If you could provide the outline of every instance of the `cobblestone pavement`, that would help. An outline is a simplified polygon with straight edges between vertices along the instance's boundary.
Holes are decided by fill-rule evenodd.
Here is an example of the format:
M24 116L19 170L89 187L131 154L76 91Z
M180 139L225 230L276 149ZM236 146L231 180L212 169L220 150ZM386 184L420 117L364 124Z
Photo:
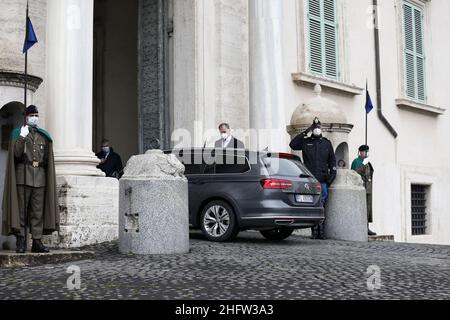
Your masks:
M399 299L450 299L450 247L444 246L418 245L391 243L360 243L329 241L315 241L301 237L293 236L286 241L277 243L265 240L258 233L242 233L234 243L218 244L205 241L198 233L191 233L191 253L186 255L144 257L118 254L116 243L105 244L86 248L97 252L96 259L73 263L81 268L81 290L67 290L66 282L69 275L66 270L72 263L24 268L0 270L0 299L203 299ZM381 289L372 291L368 289L367 268L374 265L381 269Z

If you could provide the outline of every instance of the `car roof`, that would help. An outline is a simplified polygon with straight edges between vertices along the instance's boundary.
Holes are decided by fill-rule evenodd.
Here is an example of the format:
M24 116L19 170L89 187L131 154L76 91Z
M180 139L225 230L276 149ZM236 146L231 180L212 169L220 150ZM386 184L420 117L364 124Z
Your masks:
M298 160L302 162L301 158L294 154L285 153L281 153L266 151L253 151L246 149L235 149L229 148L225 149L221 148L177 148L173 149L169 149L162 151L167 154L174 153L192 153L190 154L199 153L212 153L217 152L224 155L242 155L243 151L247 157L261 156L263 157L265 156L270 157L274 155L283 155L288 156L285 158L290 158ZM284 157L279 157L282 158Z
M233 149L229 148L225 149L221 148L176 148L174 149L169 149L162 151L165 153L181 153L179 152L188 153L209 153L218 152L222 154L238 155L242 155L242 152L244 152L246 156L251 155L249 154L265 155L269 153L265 151L251 151L247 149Z

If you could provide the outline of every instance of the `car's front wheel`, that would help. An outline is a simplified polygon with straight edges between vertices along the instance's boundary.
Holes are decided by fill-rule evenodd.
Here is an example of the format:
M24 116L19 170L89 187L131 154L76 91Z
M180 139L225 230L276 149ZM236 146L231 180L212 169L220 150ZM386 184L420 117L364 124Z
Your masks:
M203 210L200 219L200 223L201 229L204 235L208 240L218 242L224 242L233 240L239 232L236 217L233 208L227 203L223 201L214 201L207 204Z
M291 236L294 230L295 229L278 228L277 229L267 230L260 231L260 232L266 239L271 240L277 240L279 241L287 239L290 235Z

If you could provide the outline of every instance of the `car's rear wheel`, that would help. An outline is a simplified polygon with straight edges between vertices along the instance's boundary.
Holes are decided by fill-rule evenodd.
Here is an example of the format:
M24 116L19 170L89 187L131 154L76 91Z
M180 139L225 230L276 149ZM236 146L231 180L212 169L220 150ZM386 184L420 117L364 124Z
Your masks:
M204 235L208 240L218 242L224 242L233 240L237 235L239 231L235 214L233 208L227 203L223 201L212 201L205 206L200 217L200 223L201 229Z
M287 239L290 235L291 236L294 230L295 229L280 228L276 228L278 229L266 230L260 231L260 232L266 239L271 240L279 240L279 241Z

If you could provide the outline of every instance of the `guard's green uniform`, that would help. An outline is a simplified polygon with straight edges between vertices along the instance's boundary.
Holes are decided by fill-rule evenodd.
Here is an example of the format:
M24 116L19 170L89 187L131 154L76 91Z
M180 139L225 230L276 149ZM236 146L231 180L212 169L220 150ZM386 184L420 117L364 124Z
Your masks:
M351 169L357 172L362 178L366 190L367 210L368 222L371 223L373 222L372 203L372 185L374 170L371 164L369 163L366 165L362 164L364 160L359 157L353 161Z
M43 217L45 196L48 160L47 158L48 138L42 132L33 127L29 127L29 134L26 138L20 137L16 140L14 147L14 155L16 163L16 178L19 208L20 212L21 236L24 236L25 217L24 206L26 200L27 212L28 218L30 222L33 239L38 240L42 238L44 225L44 221Z

